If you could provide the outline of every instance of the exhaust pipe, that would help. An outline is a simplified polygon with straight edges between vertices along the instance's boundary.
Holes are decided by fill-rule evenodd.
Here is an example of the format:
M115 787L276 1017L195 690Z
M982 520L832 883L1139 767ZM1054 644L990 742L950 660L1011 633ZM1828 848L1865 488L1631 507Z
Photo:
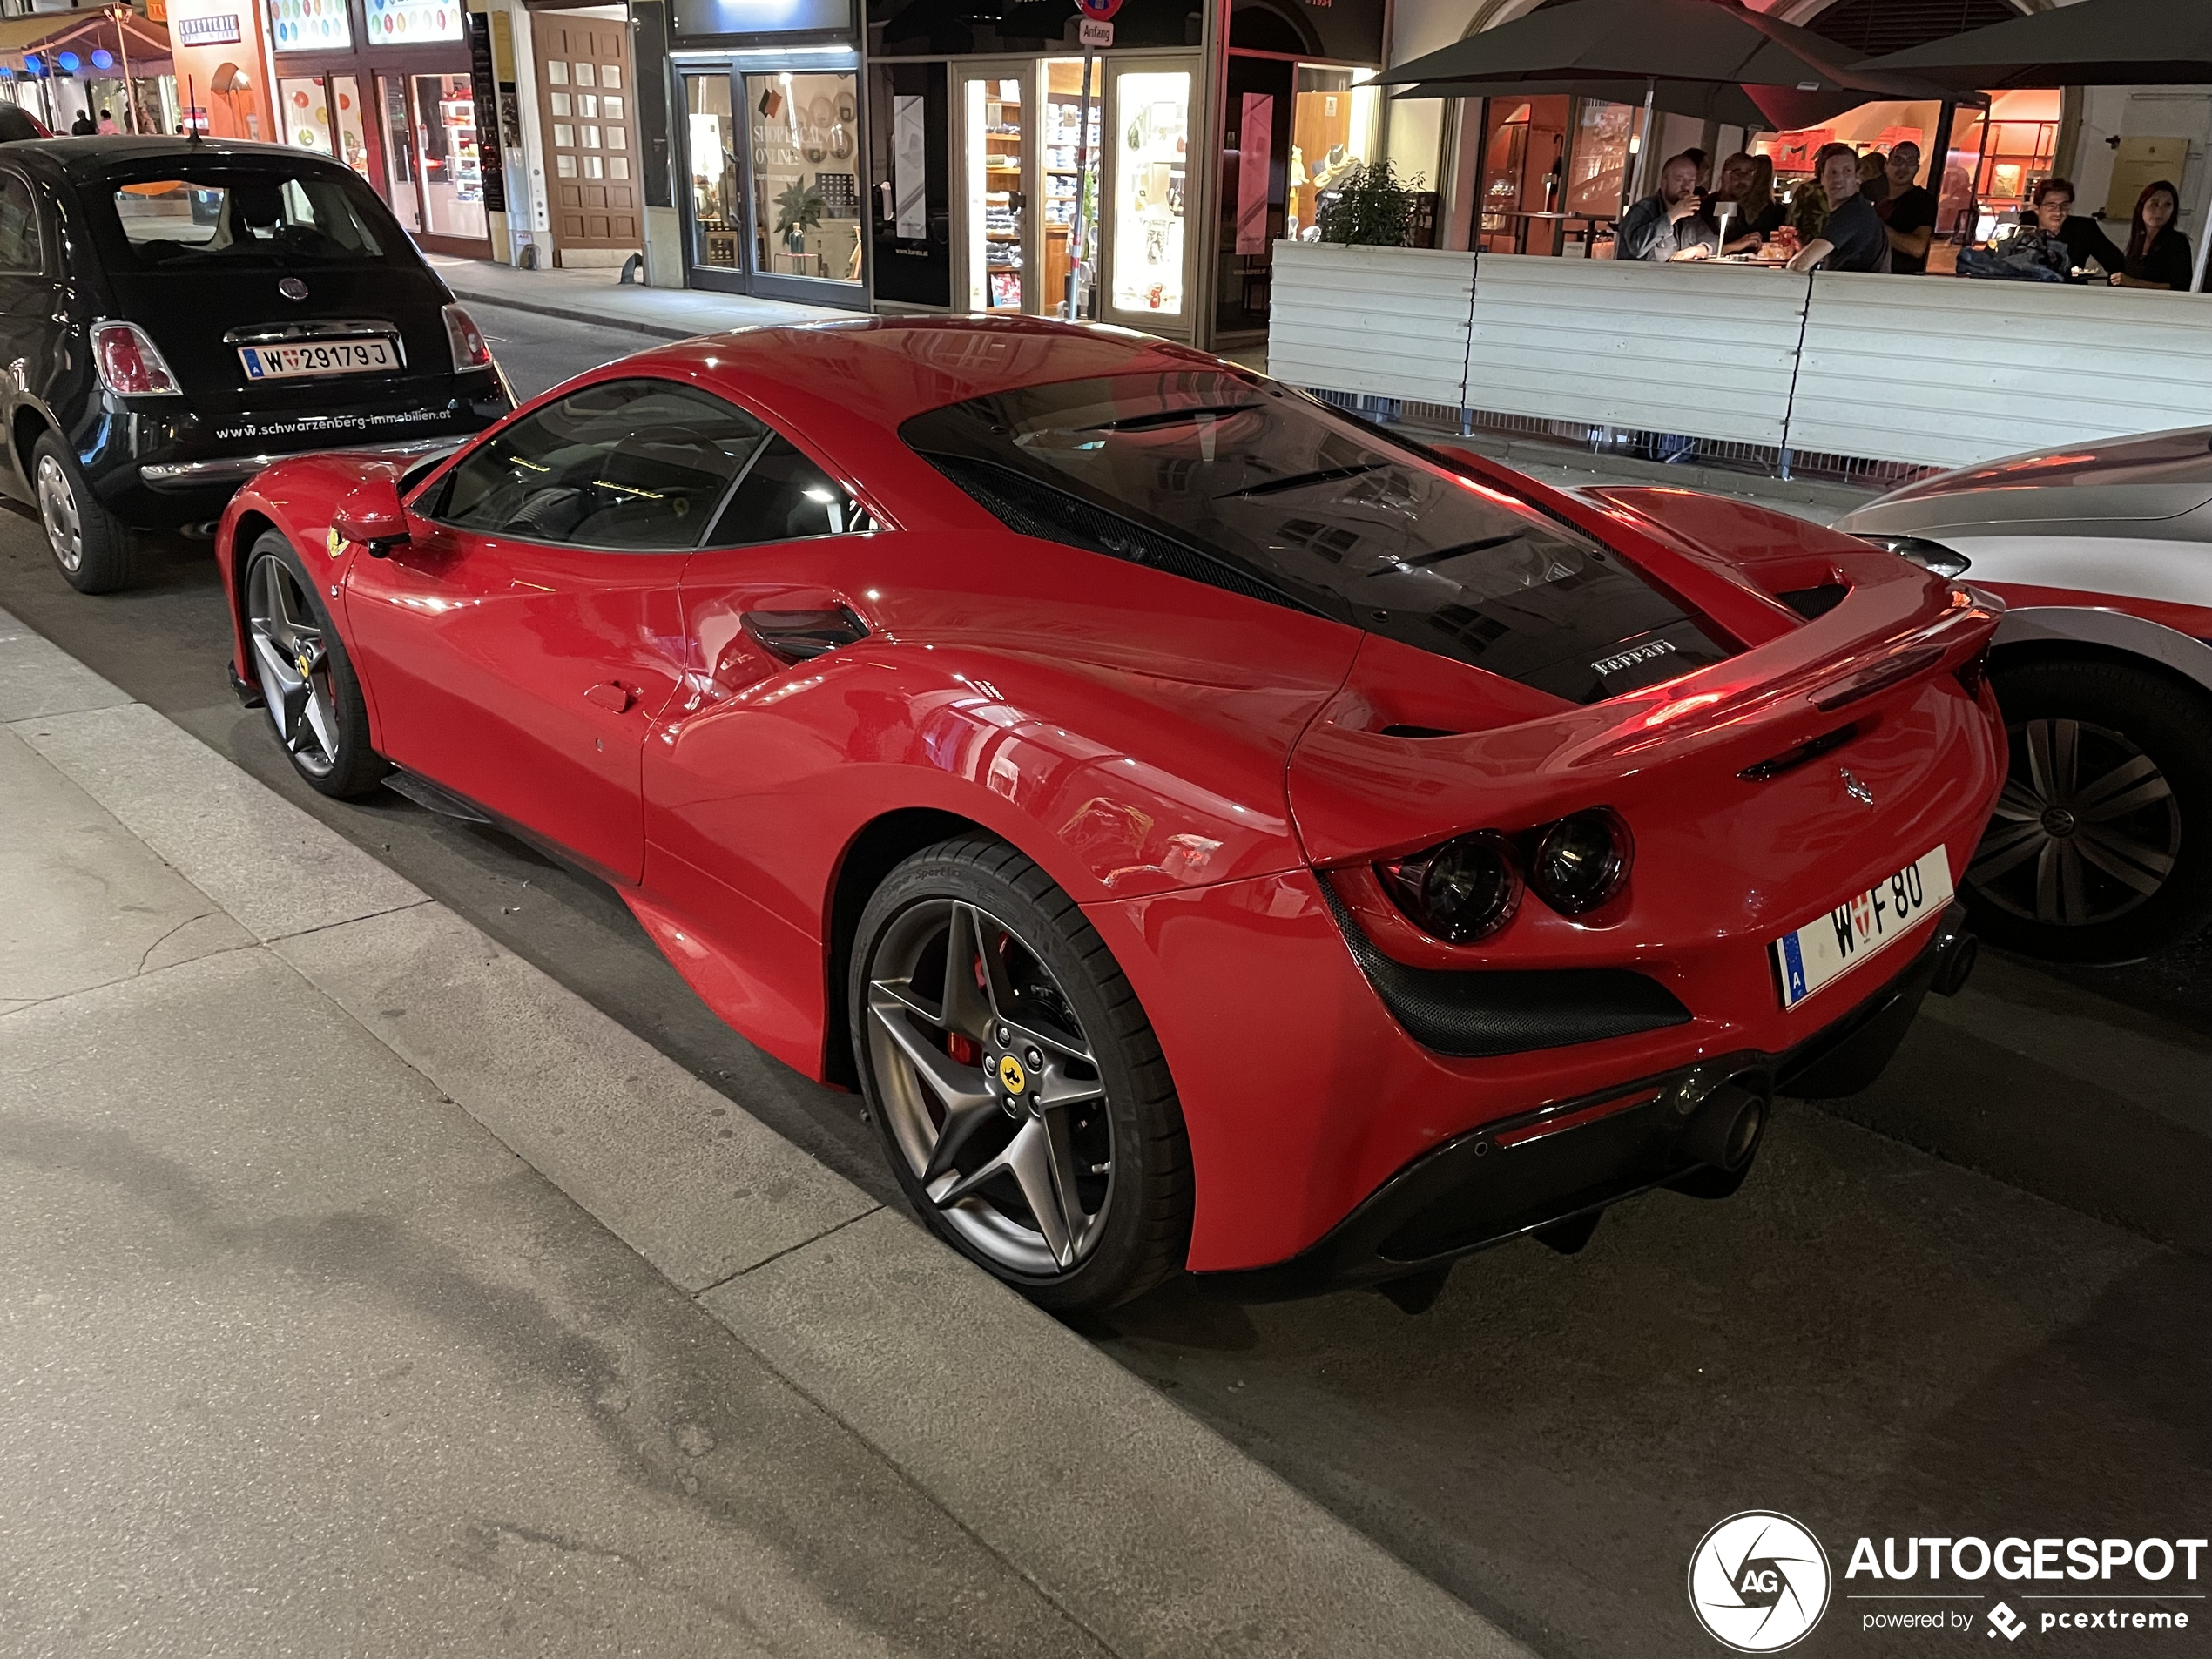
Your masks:
M1683 1131L1683 1149L1702 1163L1730 1174L1747 1167L1762 1136L1768 1109L1765 1099L1737 1084L1726 1082L1714 1089L1698 1106Z
M1978 961L1979 943L1974 935L1961 930L1949 934L1939 946L1937 964L1930 988L1938 994L1948 997L1956 995L1964 989Z

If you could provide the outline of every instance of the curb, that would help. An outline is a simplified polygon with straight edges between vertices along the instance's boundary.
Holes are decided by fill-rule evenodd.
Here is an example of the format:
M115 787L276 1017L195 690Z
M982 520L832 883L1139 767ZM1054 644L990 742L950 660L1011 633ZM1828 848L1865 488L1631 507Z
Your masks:
M448 278L446 286L458 301L519 311L553 319L625 331L667 341L691 339L705 331L678 328L621 316L466 288Z
M798 1393L838 1421L1060 1609L1116 1654L1416 1655L1528 1659L1521 1645L1062 1325L796 1147L635 1035L177 726L0 611L0 722L320 993L683 1291Z

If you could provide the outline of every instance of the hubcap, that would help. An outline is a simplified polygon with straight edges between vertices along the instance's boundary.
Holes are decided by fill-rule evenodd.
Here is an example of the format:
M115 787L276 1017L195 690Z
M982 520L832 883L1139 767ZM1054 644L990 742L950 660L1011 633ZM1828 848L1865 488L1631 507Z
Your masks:
M73 573L80 568L83 556L82 533L78 510L71 482L57 460L50 454L39 456L36 469L36 491L42 523L54 556L64 570Z
M278 557L265 555L251 568L247 585L249 634L264 701L280 740L303 770L317 777L328 774L337 761L336 723L329 665L320 627L293 574Z
M2013 729L2011 775L1968 873L1968 880L1986 900L2012 914L2047 925L2080 927L2111 921L2139 907L2160 892L2171 873L2182 842L2182 813L2169 785L2154 761L2126 736L2101 726L2066 719L2037 719Z
M1049 1277L1073 1270L1096 1245L1114 1190L1109 1105L1092 1050L1051 971L1012 929L973 904L934 899L909 907L886 931L868 967L867 1020L869 1054L891 1134L928 1197L968 1243L994 1264L1027 1277Z

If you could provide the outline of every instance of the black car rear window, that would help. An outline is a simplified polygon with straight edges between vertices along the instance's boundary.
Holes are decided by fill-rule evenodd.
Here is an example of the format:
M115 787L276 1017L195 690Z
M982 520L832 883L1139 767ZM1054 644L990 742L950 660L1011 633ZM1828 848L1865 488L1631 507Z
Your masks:
M1583 703L1675 677L1729 654L1695 620L1611 550L1422 454L1258 376L1204 369L1128 374L1015 388L926 413L903 424L901 438L1012 529L1322 614Z
M247 262L314 265L381 262L398 239L387 214L367 185L353 177L264 165L246 166L189 160L165 163L156 175L138 171L104 180L84 192L120 232L123 249L140 266L206 269Z

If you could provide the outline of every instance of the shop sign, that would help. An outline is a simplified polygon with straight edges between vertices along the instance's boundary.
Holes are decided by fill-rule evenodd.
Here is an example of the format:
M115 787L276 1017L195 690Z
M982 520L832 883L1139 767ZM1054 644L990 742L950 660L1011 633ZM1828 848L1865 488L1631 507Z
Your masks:
M266 0L269 32L275 51L349 51L352 44L348 0Z
M462 0L367 0L365 12L369 46L459 41L464 37L464 10Z
M178 44L185 46L209 46L239 43L242 37L239 17L234 12L188 17L177 20L173 26Z
M670 10L671 31L682 37L723 37L785 33L850 33L855 26L853 0L671 0Z
M1103 50L1112 47L1114 37L1114 24L1086 16L1080 20L1078 27L1079 44L1087 49Z

